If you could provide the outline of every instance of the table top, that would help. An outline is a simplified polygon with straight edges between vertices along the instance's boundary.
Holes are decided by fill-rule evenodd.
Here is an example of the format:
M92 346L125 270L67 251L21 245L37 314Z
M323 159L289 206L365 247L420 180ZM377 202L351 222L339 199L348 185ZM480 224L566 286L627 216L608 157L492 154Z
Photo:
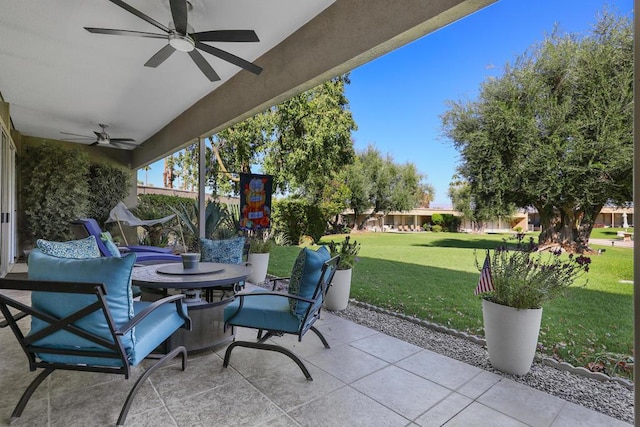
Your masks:
M201 262L200 265L214 272L199 274L165 274L157 272L158 269L173 264L158 264L133 267L132 280L133 283L140 286L152 288L167 288L186 289L209 288L213 287L233 284L244 280L250 276L252 272L251 268L243 265Z

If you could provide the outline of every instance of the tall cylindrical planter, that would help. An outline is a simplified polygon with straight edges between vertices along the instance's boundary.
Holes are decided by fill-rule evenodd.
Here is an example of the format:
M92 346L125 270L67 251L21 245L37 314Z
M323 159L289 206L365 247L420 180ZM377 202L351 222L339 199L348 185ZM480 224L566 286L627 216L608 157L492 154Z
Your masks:
M248 277L248 281L255 284L261 283L265 281L267 273L269 260L269 253L248 253L248 262L252 270L252 274Z
M529 372L535 355L542 316L542 309L518 309L494 303L486 300L482 300L485 335L491 365L496 369L506 373L517 375L523 375Z
M352 269L347 269L345 270L336 270L331 284L327 292L325 300L325 309L332 311L339 311L344 310L347 308L350 292L352 273Z

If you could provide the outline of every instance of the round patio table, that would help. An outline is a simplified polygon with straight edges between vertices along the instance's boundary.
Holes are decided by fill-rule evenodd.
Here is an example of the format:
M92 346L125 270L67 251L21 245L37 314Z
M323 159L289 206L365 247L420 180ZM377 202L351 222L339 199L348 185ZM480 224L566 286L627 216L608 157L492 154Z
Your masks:
M215 294L210 291L219 290L233 290L233 285L248 278L252 272L251 268L243 265L200 262L197 268L184 270L181 263L158 264L133 267L132 283L140 287L142 291L142 300L151 301L158 299L168 294L173 288L187 295L185 300L192 323L192 330L178 329L167 341L165 350L169 351L178 346L183 345L189 351L197 351L212 348L230 341L234 338L234 330L230 326L225 332L223 315L224 307L233 300L233 292ZM200 299L200 293L203 289L210 297L204 300Z

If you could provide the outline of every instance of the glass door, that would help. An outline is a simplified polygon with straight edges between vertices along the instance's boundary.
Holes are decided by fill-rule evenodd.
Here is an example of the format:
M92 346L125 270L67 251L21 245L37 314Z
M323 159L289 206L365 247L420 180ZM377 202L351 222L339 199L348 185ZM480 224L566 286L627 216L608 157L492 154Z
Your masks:
M4 127L0 125L0 237L0 277L5 276L10 270L15 261L16 255L16 241L17 237L16 218L15 214L16 210L16 194L15 187L16 183L15 168L15 148Z

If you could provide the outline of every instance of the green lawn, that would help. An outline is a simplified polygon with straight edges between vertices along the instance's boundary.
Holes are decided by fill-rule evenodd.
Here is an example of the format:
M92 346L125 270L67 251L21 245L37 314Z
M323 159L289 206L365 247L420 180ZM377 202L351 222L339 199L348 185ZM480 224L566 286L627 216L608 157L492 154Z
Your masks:
M456 233L425 233L412 234L378 233L359 233L352 236L363 245L353 273L351 297L382 307L424 319L462 331L483 336L481 300L473 294L479 275L474 263L474 250L478 250L479 262L484 261L483 249L494 247L510 236L497 234L475 235ZM631 249L606 246L606 252L592 257L591 271L586 275L587 285L583 281L570 288L566 297L553 301L544 307L540 341L546 354L553 354L579 367L603 357L619 358L632 355L633 327L632 284L619 282L633 280L633 253ZM269 274L288 275L299 250L297 247L276 247L271 253ZM325 238L324 242L341 240L342 236L336 235Z

